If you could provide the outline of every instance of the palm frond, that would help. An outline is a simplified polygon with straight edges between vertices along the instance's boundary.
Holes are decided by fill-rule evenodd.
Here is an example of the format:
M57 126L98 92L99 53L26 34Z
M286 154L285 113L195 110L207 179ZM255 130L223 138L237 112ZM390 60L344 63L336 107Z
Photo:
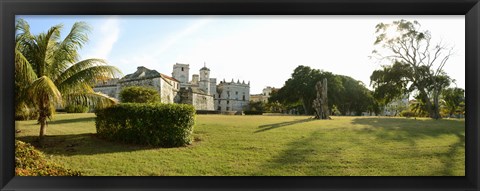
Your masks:
M54 106L62 104L62 95L55 85L51 79L45 76L43 76L32 82L32 83L27 89L27 93L30 98L35 104L37 108L54 107Z
M94 85L98 80L98 79L107 77L110 78L118 77L121 73L119 69L113 66L107 65L106 64L97 62L99 59L89 59L80 62L67 69L56 81L56 83L61 90L71 87L75 86L80 83L85 83L90 85Z
M37 79L37 76L31 65L27 59L20 51L16 49L15 52L15 81L20 80L24 82L30 83Z
M65 37L63 41L60 42L52 64L49 70L52 71L64 71L73 63L78 61L79 56L77 51L82 48L84 44L88 41L88 32L90 32L90 27L84 22L77 22L73 25L69 34ZM60 74L57 72L52 74L52 79L56 79L56 77Z
M104 108L115 104L119 102L116 99L100 93L94 92L79 92L81 93L76 93L64 94L64 96L65 104L82 105L89 106L93 106L97 108Z
M53 56L56 49L57 42L60 37L60 31L63 25L59 24L61 25L56 25L52 27L45 33L41 33L35 36L35 40L32 51L35 55L33 57L34 63L36 66L37 75L41 76L45 75L49 75L48 70L54 56Z
M30 31L30 27L28 23L23 19L18 19L16 22L15 31L16 29L16 43L21 42L26 38L31 38L32 36Z
M102 59L87 59L79 62L71 65L71 66L64 70L62 70L61 74L54 80L56 84L60 84L67 79L73 75L87 68L94 66L102 65L106 65L106 61Z

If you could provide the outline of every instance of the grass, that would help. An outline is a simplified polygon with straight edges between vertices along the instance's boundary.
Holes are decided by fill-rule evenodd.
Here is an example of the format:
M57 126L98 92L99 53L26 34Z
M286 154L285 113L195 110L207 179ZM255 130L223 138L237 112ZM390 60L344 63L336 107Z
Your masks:
M313 120L306 116L236 116L214 115L197 115L194 133L195 141L191 146L176 148L158 148L145 146L121 144L106 141L96 137L95 132L94 114L57 114L54 120L49 123L44 147L40 148L50 159L63 164L67 167L84 172L84 175L103 176L174 176L178 175L185 176L207 175L224 176L465 176L465 125L464 120L445 119L441 120L367 117L333 117L333 120ZM18 121L16 127L21 132L17 134L17 139L32 143L38 135L39 125L34 121Z

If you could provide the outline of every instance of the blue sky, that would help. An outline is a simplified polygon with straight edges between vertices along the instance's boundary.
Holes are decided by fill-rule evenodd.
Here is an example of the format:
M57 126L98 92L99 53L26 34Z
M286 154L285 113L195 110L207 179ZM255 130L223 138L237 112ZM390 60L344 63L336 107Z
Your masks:
M105 58L110 64L118 67L126 75L134 72L138 66L143 66L171 76L173 66L176 62L190 64L190 75L197 73L204 63L211 69L211 77L221 80L251 81L251 94L260 93L265 86L281 87L298 65L304 65L338 74L347 75L362 81L368 86L371 73L383 63L369 57L373 48L375 25L382 21L388 23L398 19L417 20L422 24L422 29L431 30L434 43L441 40L455 47L455 53L445 67L446 72L457 81L458 87L465 88L465 26L464 15L459 16L17 16L28 21L34 34L43 32L53 25L64 23L62 34L66 35L75 21L85 21L92 27L89 43L84 46L80 53L82 58Z

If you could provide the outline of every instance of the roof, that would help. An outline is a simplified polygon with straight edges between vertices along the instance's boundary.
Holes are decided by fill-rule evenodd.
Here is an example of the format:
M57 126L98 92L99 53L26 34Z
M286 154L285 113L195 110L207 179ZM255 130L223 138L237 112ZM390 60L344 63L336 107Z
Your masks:
M179 81L174 78L161 73L159 74L164 78L174 81L179 82Z
M145 67L141 66L136 68L138 70L131 74L129 74L125 76L121 79L122 81L127 80L132 80L146 78L150 78L159 77L161 76L160 73L155 70L151 70Z
M125 76L120 80L123 81L132 81L144 79L153 78L157 78L159 77L163 79L167 83L171 85L172 85L169 81L165 80L167 79L172 81L179 82L179 81L172 77L160 73L155 70L152 70L147 68L143 66L139 66L138 68L137 66L137 71L131 74L129 74Z
M205 67L203 67L199 70L205 70L210 71L210 69L204 66Z

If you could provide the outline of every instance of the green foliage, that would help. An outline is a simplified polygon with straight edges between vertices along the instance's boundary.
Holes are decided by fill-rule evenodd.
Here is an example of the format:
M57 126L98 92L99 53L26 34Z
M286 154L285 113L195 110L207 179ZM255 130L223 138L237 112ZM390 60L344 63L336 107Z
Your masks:
M404 110L400 112L400 116L405 117L420 117L418 116L417 116L415 112L407 110Z
M85 113L89 111L89 107L88 106L80 105L70 104L66 106L65 107L65 111L68 113Z
M244 111L244 114L247 115L262 115L263 113L263 111L252 110L251 110Z
M374 98L383 104L387 104L394 100L402 97L406 92L407 87L408 83L408 79L410 78L412 73L411 69L408 65L398 62L396 62L392 65L383 66L381 70L375 70L370 77L371 83L372 86L375 90L373 94Z
M69 169L67 169L60 165L46 160L44 154L34 148L32 145L16 140L15 143L16 148L15 153L15 172L16 176L81 176L81 172Z
M160 96L158 92L154 89L149 87L137 86L131 86L123 89L120 93L120 98L121 102L126 103L151 103L160 102Z
M192 136L195 120L195 110L193 106L184 104L170 104L152 103L148 104L134 103L123 103L108 108L100 109L95 112L96 116L95 123L98 135L107 139L128 143L143 144L166 147L184 146L192 142Z
M255 101L250 101L249 104L249 110L252 111L257 111L261 113L263 113L265 110L266 104L264 102L260 101L254 102Z
M462 107L462 103L464 103L465 99L465 90L460 88L449 88L444 90L443 89L442 95L444 102L445 107L448 115L452 115L456 113L461 113L465 111L465 107Z

